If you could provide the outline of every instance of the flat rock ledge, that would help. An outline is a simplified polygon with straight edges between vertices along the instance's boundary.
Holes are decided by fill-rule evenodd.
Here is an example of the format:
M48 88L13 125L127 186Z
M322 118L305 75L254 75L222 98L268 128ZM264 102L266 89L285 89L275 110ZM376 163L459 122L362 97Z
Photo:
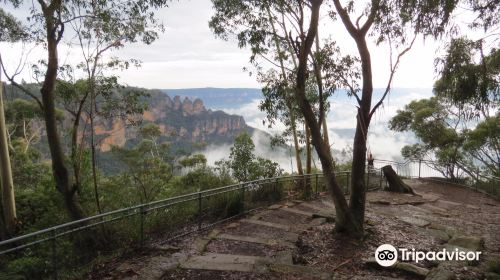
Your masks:
M428 269L411 264L410 263L396 262L393 266L387 267L380 266L376 261L374 257L369 257L371 258L365 258L363 261L364 265L374 268L381 269L391 269L404 271L408 273L410 273L423 279L428 275L429 271Z

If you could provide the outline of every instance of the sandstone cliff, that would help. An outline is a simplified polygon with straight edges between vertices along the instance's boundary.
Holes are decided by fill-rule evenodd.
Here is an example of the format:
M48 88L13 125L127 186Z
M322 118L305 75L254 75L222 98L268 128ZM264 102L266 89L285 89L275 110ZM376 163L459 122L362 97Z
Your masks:
M142 114L142 125L149 123L154 123L158 125L161 131L163 140L168 141L177 146L201 146L213 143L231 143L239 133L246 131L251 133L254 130L246 124L242 116L234 115L230 115L222 111L214 111L206 109L201 99L196 99L193 101L187 98L181 99L178 95L172 99L166 94L160 92L152 91L151 96L147 101L148 105L148 109ZM137 126L132 126L128 125L122 120L108 120L103 122L99 122L95 129L96 134L99 139L99 147L101 151L108 151L113 145L121 147L125 146L128 141L134 141L137 137Z

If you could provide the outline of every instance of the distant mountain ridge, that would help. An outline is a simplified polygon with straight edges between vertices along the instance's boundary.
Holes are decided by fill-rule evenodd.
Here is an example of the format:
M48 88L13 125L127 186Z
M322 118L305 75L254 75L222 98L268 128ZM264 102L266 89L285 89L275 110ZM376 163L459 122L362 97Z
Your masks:
M160 91L168 95L173 96L187 97L192 100L197 99L201 99L208 108L216 109L231 108L244 103L248 103L256 99L260 99L263 97L261 89L253 88L218 88L209 87L205 88L197 88L175 89L161 89Z
M167 94L173 96L187 97L191 99L201 99L208 108L217 109L234 109L239 107L243 104L248 104L255 100L261 100L263 97L262 90L258 88L221 88L208 87L204 88L195 88L173 89L160 89L159 91ZM432 88L392 88L388 100L392 97L396 97L413 93L419 93L428 95L432 95ZM339 89L330 97L330 101L355 102L353 98L348 96L344 89ZM385 91L385 88L374 88L373 99L376 100L382 96Z

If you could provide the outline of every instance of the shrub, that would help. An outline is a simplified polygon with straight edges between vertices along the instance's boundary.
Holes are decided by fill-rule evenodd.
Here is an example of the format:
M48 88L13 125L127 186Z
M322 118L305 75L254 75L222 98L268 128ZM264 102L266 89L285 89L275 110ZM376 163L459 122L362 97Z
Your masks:
M45 270L46 264L43 259L36 257L22 257L11 261L7 264L5 275L0 275L0 279L34 279L38 279L43 277L48 272Z

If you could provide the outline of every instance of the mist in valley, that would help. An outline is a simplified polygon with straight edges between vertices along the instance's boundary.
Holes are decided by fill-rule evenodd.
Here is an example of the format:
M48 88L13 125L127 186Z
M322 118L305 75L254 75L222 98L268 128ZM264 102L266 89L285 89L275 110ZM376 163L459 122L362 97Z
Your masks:
M391 118L396 115L398 109L402 109L407 104L414 100L425 98L432 96L432 89L408 89L396 88L391 93L386 101L374 117L368 133L368 148L375 158L398 161L402 160L401 149L406 145L416 143L416 139L412 133L396 133L388 129L388 123ZM285 130L285 126L279 121L270 128L265 121L265 113L257 109L262 98L254 98L240 103L234 104L230 107L224 107L225 104L212 100L212 104L222 104L213 109L220 109L230 114L242 115L248 125L259 130L252 135L252 139L255 145L255 155L275 161L287 172L297 171L292 143L287 143L289 147L272 147L270 142L269 135L276 135ZM345 162L350 160L350 154L341 151L349 151L352 145L355 129L356 111L355 100L348 98L342 91L329 98L330 108L327 120L333 157L339 162ZM200 152L206 156L208 165L214 166L215 162L229 156L231 144L209 145ZM313 151L314 162L313 166L321 167ZM267 135L259 131L267 132ZM375 90L375 95L379 92Z

